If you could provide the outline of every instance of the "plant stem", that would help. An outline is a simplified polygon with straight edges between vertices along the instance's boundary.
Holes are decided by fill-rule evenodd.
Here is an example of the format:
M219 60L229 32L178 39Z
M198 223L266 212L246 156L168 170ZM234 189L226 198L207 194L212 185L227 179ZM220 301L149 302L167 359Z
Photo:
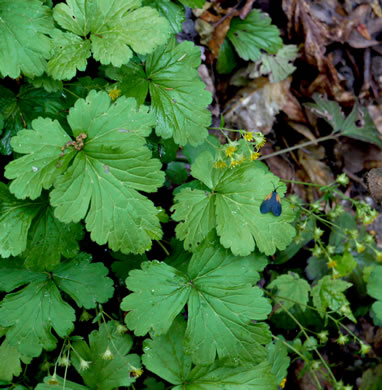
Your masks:
M322 137L312 141L308 141L301 144L296 145L279 151L268 154L257 159L257 161L262 160L268 159L268 158L287 153L297 149L300 149L307 146L316 144L319 142L336 139L342 134L339 133L334 135L333 134L327 135L329 136Z

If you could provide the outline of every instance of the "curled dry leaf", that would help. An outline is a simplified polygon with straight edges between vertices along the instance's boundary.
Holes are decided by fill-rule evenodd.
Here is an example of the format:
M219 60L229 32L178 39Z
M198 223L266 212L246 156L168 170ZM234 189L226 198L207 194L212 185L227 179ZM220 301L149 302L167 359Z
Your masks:
M249 83L248 87L241 89L234 98L229 101L225 109L224 117L228 126L244 129L261 131L265 134L269 133L273 125L276 116L280 111L286 102L291 80L287 79L278 83L270 83L267 78L259 78Z
M304 149L300 149L298 152L298 156L300 164L304 167L305 170L308 175L311 182L321 185L327 185L333 182L334 178L332 173L326 162L320 161L320 160L325 154L324 150L322 146L314 147L316 146L311 146Z

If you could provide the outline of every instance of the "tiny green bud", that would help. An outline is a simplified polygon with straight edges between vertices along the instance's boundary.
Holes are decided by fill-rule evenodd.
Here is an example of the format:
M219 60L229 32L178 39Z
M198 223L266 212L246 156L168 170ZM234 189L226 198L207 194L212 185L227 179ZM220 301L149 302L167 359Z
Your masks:
M52 374L54 375L52 377L48 379L47 383L50 385L58 385L59 383L57 379L56 374Z
M337 178L336 181L336 182L341 185L345 186L349 183L349 179L345 173L340 174Z
M107 360L111 360L115 357L114 356L110 349L109 348L108 346L107 348L103 354L102 357L102 359Z
M321 207L321 206L319 202L315 202L313 203L312 203L310 207L313 213L316 213L320 211Z
M68 367L72 364L71 363L68 357L66 356L62 356L64 357L61 357L59 361L59 365L64 367Z
M328 245L326 248L327 251L329 255L333 255L335 252L335 247L331 245Z
M312 363L312 367L314 370L318 370L320 368L321 362L317 360L314 360Z
M321 343L326 343L328 340L328 331L324 330L326 331L322 331L317 335L320 340Z
M315 240L317 240L323 235L324 231L321 229L317 227L314 230L313 236Z
M346 335L340 334L340 335L337 340L337 343L340 345L344 345L349 342L349 337Z
M371 350L371 346L367 344L366 344L361 341L360 346L361 347L360 350L361 355L365 355L366 354Z
M362 242L362 244L357 241L355 241L355 243L356 249L358 253L362 253L366 248L364 244Z
M321 256L323 252L321 247L317 245L316 244L312 251L312 255L315 257L319 257Z
M87 361L81 358L80 361L80 371L86 371L89 367L91 362L89 361Z
M125 325L118 323L116 327L116 333L119 335L121 335L127 332L128 329L127 328Z

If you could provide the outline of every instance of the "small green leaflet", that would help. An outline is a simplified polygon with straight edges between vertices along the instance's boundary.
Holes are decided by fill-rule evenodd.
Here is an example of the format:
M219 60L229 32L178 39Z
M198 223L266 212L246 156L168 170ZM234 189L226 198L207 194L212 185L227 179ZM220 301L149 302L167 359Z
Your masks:
M276 249L282 250L286 248L295 234L295 230L291 224L294 219L294 213L287 202L282 201L282 215L276 218L272 213L262 214L260 210L260 205L268 194L272 192L279 182L279 178L269 172L265 165L259 162L252 162L244 163L233 169L217 169L213 167L214 160L210 152L203 152L196 160L191 169L192 175L208 187L208 191L191 188L185 188L175 195L175 199L173 219L180 222L176 228L177 239L184 240L184 246L186 250L194 250L212 229L216 228L221 243L225 248L230 248L235 255L245 256L249 254L256 248L267 255L275 254Z
M0 381L3 380L8 382L12 381L13 376L18 376L22 373L21 361L26 364L30 364L31 359L20 354L17 347L9 345L8 341L5 339L2 343L0 347L0 359L1 363L0 368Z
M275 54L283 45L278 28L274 25L271 24L271 19L263 13L260 12L254 9L248 15L244 21L239 18L235 18L231 21L230 28L227 34L228 39L230 40L241 58L248 60L255 61L259 59L261 55L261 50L264 50L271 54Z
M134 51L140 54L148 54L167 41L171 32L169 23L166 18L159 15L158 11L150 7L141 7L141 0L116 0L110 3L99 0L89 2L85 0L67 0L66 3L61 3L55 6L53 14L55 20L65 31L56 30L52 32L54 45L52 58L49 60L47 73L56 79L69 79L75 76L76 70L85 70L88 58L92 53L94 58L102 64L111 64L118 67L130 60Z
M234 367L227 365L221 360L206 366L202 366L198 365L192 368L192 364L191 359L184 347L186 327L186 323L181 317L177 317L166 335L156 336L151 340L147 339L144 343L144 354L142 358L143 362L147 369L174 385L173 390L214 390L218 388L224 390L275 390L277 386L275 375L272 373L270 364L266 361L256 365L242 366L238 366Z
M340 279L332 279L331 276L323 276L319 281L316 286L313 287L311 292L313 299L314 306L318 309L319 314L324 317L325 313L328 308L336 312L341 309L341 313L354 322L356 321L349 307L350 305L343 292L347 289L352 286L352 284Z
M369 277L367 286L367 290L369 295L377 300L372 307L378 319L382 322L382 287L381 289L382 281L382 266L375 266L375 268Z
M40 356L42 349L51 350L56 347L57 339L52 333L52 328L59 337L65 337L71 333L75 319L75 310L61 298L60 289L74 299L78 306L88 309L94 308L98 302L104 304L113 294L113 281L105 276L108 272L102 263L90 263L91 257L86 254L80 254L73 260L61 263L51 273L30 271L24 268L22 259L0 260L0 290L8 293L0 304L0 326L7 328L6 341L12 346L17 347L20 354L33 357ZM26 286L14 293L10 292L22 286Z
M15 136L20 129L31 126L32 120L42 115L48 117L61 120L64 122L65 118L63 114L66 108L64 100L61 93L50 93L41 88L37 89L27 85L22 85L16 94L4 87L0 86L0 112L4 119L4 131L1 136L0 145L0 154L10 155L13 152L10 144L11 137Z
M289 366L290 362L290 358L288 356L288 352L286 347L281 340L278 340L274 343L269 343L266 347L268 354L268 361L271 363L272 367L271 371L276 377L278 385L284 379L287 375L287 370Z
M205 3L205 0L178 0L185 6L191 8L202 8Z
M310 285L305 281L307 280L302 279L296 274L292 272L288 272L288 274L280 275L268 285L269 290L277 287L278 291L277 295L282 303L282 305L285 309L289 309L296 304L299 305L302 311L305 311L309 298L310 289Z
M61 81L52 79L51 77L46 74L41 75L43 76L32 77L34 78L29 78L26 80L36 88L43 88L46 92L50 93L57 92L61 92L63 89L63 82Z
M21 72L28 77L39 76L44 72L46 65L46 60L50 57L51 41L48 36L54 28L52 15L52 11L39 0L0 0L0 12L1 16L0 33L0 74L4 77L8 76L14 78L20 77Z
M311 109L316 114L321 117L333 127L333 133L339 132L344 136L357 139L374 144L382 148L382 140L378 131L366 107L360 107L358 103L356 102L350 114L345 118L340 106L337 102L325 99L318 94L314 94L313 97L315 103L306 103L305 105Z
M5 184L0 182L0 255L5 258L12 256L16 256L22 253L26 260L26 266L35 270L51 270L60 262L61 256L68 258L74 257L78 253L79 249L78 241L83 238L83 229L81 225L72 223L65 224L56 219L53 215L53 209L49 204L47 197L44 196L35 201L27 200L19 200L12 195Z
M54 380L58 382L59 387L50 383L53 379L53 377L49 376L44 378L44 383L39 383L35 388L35 390L53 390L51 389L55 387L58 389L56 390L65 388L65 390L89 390L89 388L78 384L68 380L60 377L56 375L54 379Z
M21 199L28 197L35 199L41 194L42 188L48 189L54 184L54 188L50 195L51 205L55 207L55 217L64 223L77 222L84 218L92 239L101 245L107 243L115 251L142 253L151 247L151 240L160 238L162 233L157 215L157 211L152 202L137 191L153 192L163 183L164 175L160 170L160 161L151 158L151 153L146 146L144 137L150 133L154 120L153 116L144 105L138 110L134 99L122 97L112 104L108 95L104 92L91 91L86 99L79 99L70 111L67 119L75 137L85 133L84 147L80 151L68 146L62 154L62 148L72 140L57 121L40 118L32 122L33 130L22 130L12 140L13 150L26 155L7 164L5 175L8 179L14 179L9 190Z
M277 51L278 52L274 55L263 54L261 57L262 64L260 68L260 73L264 75L269 74L269 78L271 82L279 82L285 79L294 72L296 68L292 62L296 59L298 52L298 48L294 45L285 45Z
M89 345L84 341L80 341L73 343L73 347L76 352L71 355L74 366L83 379L89 389L110 390L115 389L121 386L129 386L136 381L132 373L139 369L141 365L139 356L134 354L128 354L133 344L131 336L118 333L117 325L113 320L104 325L103 323L98 331L94 331L89 334ZM89 363L89 367L85 370L81 369L81 365L80 358ZM106 359L102 356L108 348L112 355L112 359Z
M187 350L196 364L209 364L214 361L216 354L221 358L249 361L260 361L266 354L263 345L270 341L270 333L265 324L260 323L252 324L250 320L264 320L272 308L259 288L253 286L259 279L258 271L262 270L266 264L266 259L260 255L254 255L238 258L217 244L213 235L209 235L207 239L194 254L189 263L186 274L162 262L155 261L142 263L142 270L132 270L126 280L127 289L134 291L123 300L121 308L128 312L125 319L128 328L134 330L136 335L142 336L151 331L156 335L165 334L169 329L174 319L188 303L188 319L186 337Z
M211 94L205 89L205 85L200 79L197 69L200 64L200 49L187 41L177 45L174 38L165 46L159 48L152 54L147 57L144 65L136 61L118 69L110 67L106 69L106 77L119 81L117 85L124 95L136 97L139 103L143 103L149 90L151 100L151 104L156 120L156 134L166 139L172 137L176 143L183 146L188 143L195 145L201 144L208 134L207 129L211 122L211 115L207 108L211 101Z
M151 6L153 8L157 9L160 15L168 19L169 25L170 23L171 30L173 34L179 33L182 29L182 24L185 19L185 11L184 6L176 2L169 0L143 0L143 5L147 6Z

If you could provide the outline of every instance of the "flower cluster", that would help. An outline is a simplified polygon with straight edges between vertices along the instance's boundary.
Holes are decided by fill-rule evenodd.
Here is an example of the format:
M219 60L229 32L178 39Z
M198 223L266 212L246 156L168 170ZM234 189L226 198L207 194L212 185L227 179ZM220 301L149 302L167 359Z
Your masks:
M234 141L228 140L228 143L222 146L218 151L218 156L214 164L214 168L222 169L223 168L233 168L239 166L245 161L255 161L261 156L260 151L266 141L264 135L260 132L251 132L239 131L242 137L240 140Z

